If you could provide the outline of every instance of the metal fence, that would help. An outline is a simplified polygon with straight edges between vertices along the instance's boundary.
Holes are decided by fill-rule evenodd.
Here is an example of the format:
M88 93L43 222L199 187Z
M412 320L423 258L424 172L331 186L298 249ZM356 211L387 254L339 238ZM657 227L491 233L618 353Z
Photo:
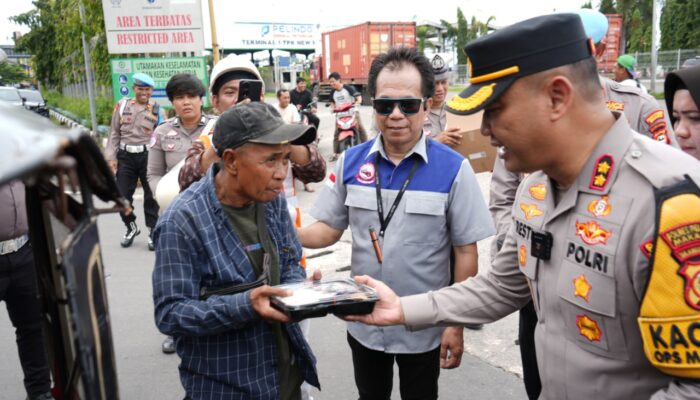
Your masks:
M661 84L657 81L656 91L663 91L663 80L668 73L679 69L685 60L700 56L700 49L679 49L670 51L659 51L657 57L656 78L660 80ZM642 83L649 87L651 76L651 53L630 53L636 58L637 62L636 70ZM468 85L467 65L457 65L452 68L450 82L450 86L464 86Z

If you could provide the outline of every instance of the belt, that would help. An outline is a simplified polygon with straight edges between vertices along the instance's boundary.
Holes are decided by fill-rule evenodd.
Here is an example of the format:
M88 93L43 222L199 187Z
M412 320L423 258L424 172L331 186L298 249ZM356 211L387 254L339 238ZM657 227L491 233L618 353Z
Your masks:
M139 153L146 152L147 150L147 146L145 145L131 145L119 143L119 149L123 150L129 153Z
M15 252L22 248L28 241L29 239L27 234L26 234L19 237L3 241L0 241L0 255L4 255Z

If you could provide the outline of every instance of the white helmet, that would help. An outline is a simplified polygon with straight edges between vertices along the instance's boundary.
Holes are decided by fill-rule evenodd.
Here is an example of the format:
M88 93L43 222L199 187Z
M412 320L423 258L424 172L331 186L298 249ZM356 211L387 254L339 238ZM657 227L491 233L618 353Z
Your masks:
M213 90L216 80L225 73L233 71L240 71L247 72L252 74L262 81L262 78L258 70L252 62L244 56L234 55L232 54L221 60L213 67L210 78L210 85L209 89L210 95L214 95Z

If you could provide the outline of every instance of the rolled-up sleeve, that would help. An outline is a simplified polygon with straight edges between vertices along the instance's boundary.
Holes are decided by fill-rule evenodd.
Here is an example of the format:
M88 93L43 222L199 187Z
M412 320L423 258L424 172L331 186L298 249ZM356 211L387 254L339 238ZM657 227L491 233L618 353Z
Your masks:
M477 242L495 234L495 229L477 181L469 162L464 160L450 191L449 198L448 221L450 228L451 241L454 246L460 246Z
M317 199L311 212L311 216L317 220L321 221L333 228L344 231L349 227L348 208L345 204L347 193L345 185L343 182L343 168L345 155L343 153L338 160L335 171L327 180L329 184L323 190Z

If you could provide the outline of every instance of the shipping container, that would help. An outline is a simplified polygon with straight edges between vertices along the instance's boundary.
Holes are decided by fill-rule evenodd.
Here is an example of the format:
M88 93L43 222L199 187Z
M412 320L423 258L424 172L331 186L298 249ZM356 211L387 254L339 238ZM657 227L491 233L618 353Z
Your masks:
M366 22L361 24L322 33L322 45L321 56L316 58L311 76L314 81L314 87L320 100L328 101L331 90L327 83L328 75L333 72L339 72L344 83L354 85L363 96L363 102L369 105L370 98L367 88L368 73L372 62L378 55L387 51L392 46L416 47L416 27L415 22Z

